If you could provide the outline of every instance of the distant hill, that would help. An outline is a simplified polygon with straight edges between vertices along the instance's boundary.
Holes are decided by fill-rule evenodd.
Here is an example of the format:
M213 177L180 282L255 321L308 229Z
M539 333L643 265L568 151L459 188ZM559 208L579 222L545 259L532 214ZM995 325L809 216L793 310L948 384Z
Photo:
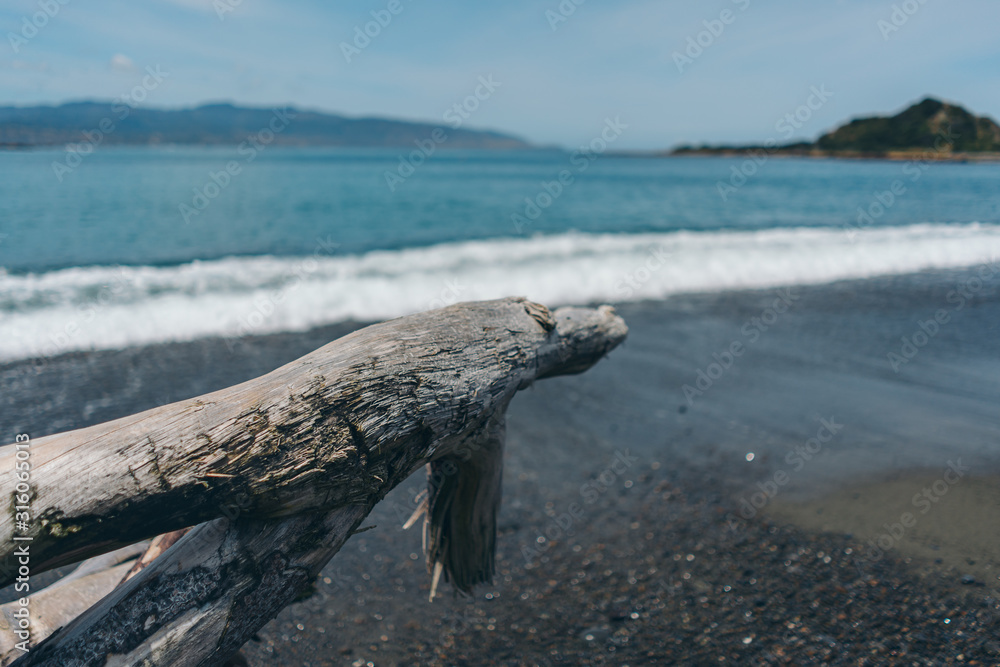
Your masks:
M113 122L113 132L102 132L102 144L129 145L169 144L236 145L267 127L274 117L274 110L269 108L242 108L227 104L210 104L191 109L166 110L93 102L76 102L58 106L0 107L0 146L26 147L60 145L85 141L88 134ZM375 118L353 118L311 111L288 109L294 117L281 132L275 133L273 144L295 146L394 147L414 147L414 140L427 141L436 128L441 128L447 138L442 144L449 148L516 149L532 147L517 137L496 132L453 128L448 123L434 124Z
M1000 126L990 118L976 116L960 106L928 97L893 116L880 116L855 119L822 136L814 143L802 142L774 147L753 146L687 146L676 149L672 154L734 154L752 150L764 150L773 154L825 157L874 157L907 158L917 154L938 159L971 159L1000 157Z
M819 138L815 145L822 150L837 151L884 152L896 150L933 149L939 136L949 131L953 140L952 152L1000 152L1000 126L989 117L977 117L962 107L931 98L927 98L892 117L874 117L857 119Z

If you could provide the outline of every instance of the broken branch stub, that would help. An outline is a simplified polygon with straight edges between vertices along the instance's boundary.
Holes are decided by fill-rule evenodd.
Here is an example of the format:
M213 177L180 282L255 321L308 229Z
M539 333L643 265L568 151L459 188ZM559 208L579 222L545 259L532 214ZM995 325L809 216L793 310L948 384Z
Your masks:
M182 642L202 641L210 648L179 664L217 664L291 601L291 597L335 552L376 502L420 466L454 466L454 472L430 490L427 521L429 566L462 591L492 577L502 466L504 412L515 392L539 378L584 371L624 339L628 329L610 307L547 309L522 298L461 304L366 327L253 381L107 423L33 441L32 566L36 572L108 551L151 536L202 523L99 604L50 637L24 664L59 664L60 659L104 649L132 665L157 655L180 660ZM113 621L141 608L159 610L123 635ZM0 515L0 560L13 532L13 516ZM263 598L271 602L248 616L248 600L259 606ZM0 450L1 469L13 453ZM260 572L272 572L264 591ZM242 630L225 620L239 617ZM237 505L238 518L224 510ZM191 595L177 593L187 585Z

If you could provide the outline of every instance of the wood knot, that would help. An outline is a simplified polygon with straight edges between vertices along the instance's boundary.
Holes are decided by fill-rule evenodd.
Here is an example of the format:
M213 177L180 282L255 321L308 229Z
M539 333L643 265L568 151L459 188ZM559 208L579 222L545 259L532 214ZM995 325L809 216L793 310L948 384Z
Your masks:
M536 320L546 332L550 332L556 328L556 321L548 308L543 305L530 301L525 300L524 307L529 316Z

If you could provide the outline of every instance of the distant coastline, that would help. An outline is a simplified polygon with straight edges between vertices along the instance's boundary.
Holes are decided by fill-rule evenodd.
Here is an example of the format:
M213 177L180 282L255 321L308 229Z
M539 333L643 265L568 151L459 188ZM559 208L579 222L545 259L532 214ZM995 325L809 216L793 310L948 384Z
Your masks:
M288 107L280 109L242 108L227 104L210 104L194 108L170 110L97 102L76 102L58 106L0 107L0 150L21 150L82 144L113 146L225 146L257 141L264 144L295 147L402 148L418 149L426 157L438 149L534 150L567 150L556 147L537 145L507 133L465 128L458 115L438 124L371 117L355 118ZM784 158L950 162L957 163L1000 162L1000 125L987 116L976 116L961 106L929 97L892 116L872 116L852 120L810 142L802 141L780 144L773 140L760 144L733 145L687 144L668 150L607 150L604 156L624 158L701 157L739 157L747 159ZM281 121L279 130L273 131L275 117Z
M705 147L676 149L669 151L620 151L607 153L608 157L629 158L658 159L670 157L688 157L763 158L788 158L852 160L902 161L928 161L958 163L973 163L1000 162L1000 152L954 152L946 153L923 149L899 150L879 152L845 151L826 151L819 149L802 150L749 145L733 147Z
M992 118L974 115L960 106L929 97L892 116L876 116L855 119L820 137L814 142L802 141L785 144L770 141L763 144L728 145L683 145L670 150L634 151L617 151L608 155L626 158L703 157L736 157L758 161L769 158L805 158L825 160L872 160L946 162L1000 162L1000 127Z
M621 157L660 157L707 156L740 157L759 160L765 157L869 160L963 162L1000 162L1000 125L987 116L976 116L960 106L928 97L893 116L878 116L855 119L820 137L814 142L801 142L781 144L772 141L761 145L684 145L669 151L631 152L617 153Z
M536 147L521 138L500 132L466 128L463 116L446 114L441 123L415 122L374 117L356 118L288 107L274 108L246 108L224 103L174 110L134 106L124 102L86 102L64 103L60 106L0 107L0 149L29 149L78 144L130 146L177 145L226 146L248 142L279 146L417 148L427 155L439 148L480 149L530 149Z

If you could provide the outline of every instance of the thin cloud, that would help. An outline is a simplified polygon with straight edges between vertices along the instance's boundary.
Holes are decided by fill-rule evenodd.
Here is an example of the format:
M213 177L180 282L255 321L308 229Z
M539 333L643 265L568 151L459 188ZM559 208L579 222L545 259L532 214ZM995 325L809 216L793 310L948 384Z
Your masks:
M404 10L358 37L356 32L376 19L385 2L322 3L312 0L291 6L260 0L166 0L124 4L103 0L89 0L87 12L63 12L24 48L23 61L50 63L46 72L0 60L0 100L13 104L56 103L72 99L116 96L126 78L158 64L175 77L149 104L178 108L222 98L253 106L284 104L344 114L440 121L442 112L467 95L478 76L491 74L504 85L469 121L470 126L486 126L528 138L535 143L574 146L591 136L604 117L619 114L630 126L620 147L660 149L681 143L758 141L773 133L776 120L800 104L812 85L825 85L837 95L802 128L803 136L813 136L853 116L889 112L928 93L952 99L981 114L1000 116L1000 39L995 32L1000 6L995 0L966 0L959 9L929 2L887 41L880 33L876 22L891 12L891 5L845 0L822 6L777 0L773 3L751 2L690 67L679 73L672 56L735 1L713 5L645 0L580 5L553 31L545 13L560 8L558 0L488 4L444 0L434 5L405 1ZM360 56L346 63L339 43L370 40ZM235 8L222 21L215 11L216 1Z
M134 62L128 57L123 54L119 53L111 57L110 66L113 70L124 72L130 72L135 71L136 68Z

